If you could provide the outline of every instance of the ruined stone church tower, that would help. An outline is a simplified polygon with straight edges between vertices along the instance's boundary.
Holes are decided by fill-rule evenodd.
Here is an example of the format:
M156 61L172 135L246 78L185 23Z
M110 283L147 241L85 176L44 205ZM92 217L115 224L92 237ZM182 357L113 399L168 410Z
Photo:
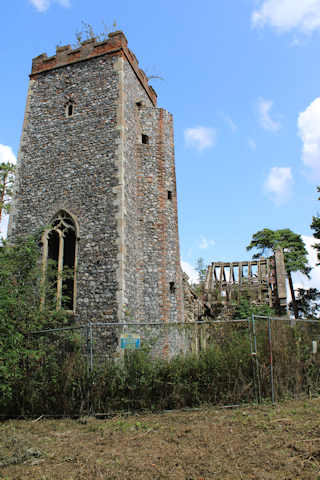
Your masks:
M177 218L177 206L172 115L156 106L157 96L127 45L126 36L121 32L113 32L103 43L91 39L83 42L79 48L73 49L69 46L58 47L55 55L49 58L44 53L33 60L17 169L16 190L9 228L9 239L45 228L43 239L43 257L44 267L49 258L55 260L61 272L66 266L74 272L73 279L60 278L57 283L57 307L73 312L77 322L97 321L102 322L125 320L125 310L131 321L162 322L183 321L183 305Z

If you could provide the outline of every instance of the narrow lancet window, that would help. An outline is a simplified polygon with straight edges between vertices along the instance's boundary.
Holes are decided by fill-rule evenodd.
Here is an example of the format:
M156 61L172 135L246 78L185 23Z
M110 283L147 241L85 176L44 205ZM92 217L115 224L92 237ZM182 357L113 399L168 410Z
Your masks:
M74 311L75 307L76 254L77 243L76 226L71 216L66 211L60 211L54 218L50 229L45 233L45 250L44 248L45 257L44 261L47 284L48 282L46 301L51 305L55 305L58 310L62 309L70 311Z
M74 110L74 106L73 102L68 102L66 106L65 112L66 116L66 117L70 117L73 116Z

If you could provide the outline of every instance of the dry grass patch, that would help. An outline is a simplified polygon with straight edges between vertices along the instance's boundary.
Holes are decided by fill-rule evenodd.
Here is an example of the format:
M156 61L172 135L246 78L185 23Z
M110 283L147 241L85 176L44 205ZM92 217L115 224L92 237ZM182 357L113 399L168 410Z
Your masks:
M92 418L30 421L10 421L0 424L0 478L8 480L51 480L142 479L147 480L166 479L197 480L204 479L233 480L238 479L271 480L320 480L320 399L293 401L275 406L248 407L235 410L229 409L225 410L209 407L194 411L176 411L170 413L122 416L101 420Z

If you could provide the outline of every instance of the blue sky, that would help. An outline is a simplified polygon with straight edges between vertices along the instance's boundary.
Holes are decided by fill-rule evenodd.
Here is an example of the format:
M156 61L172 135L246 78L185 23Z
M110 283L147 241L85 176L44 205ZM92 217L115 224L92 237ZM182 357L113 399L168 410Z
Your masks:
M1 77L0 162L17 154L22 126L31 60L41 53L54 54L57 44L75 43L75 32L81 29L81 21L90 23L97 32L104 30L103 23L112 31L114 22L126 34L129 44L147 75L160 75L163 79L154 79L152 83L158 94L158 104L173 113L175 122L175 139L181 256L188 273L200 256L207 262L240 260L251 258L245 248L254 232L265 227L273 229L288 228L303 235L309 247L312 243L310 225L312 218L320 209L316 189L320 181L320 64L318 60L320 48L320 0L197 0L148 2L144 0L111 2L95 0L13 0L2 2L2 28L0 32ZM314 272L313 285L320 287L319 266Z

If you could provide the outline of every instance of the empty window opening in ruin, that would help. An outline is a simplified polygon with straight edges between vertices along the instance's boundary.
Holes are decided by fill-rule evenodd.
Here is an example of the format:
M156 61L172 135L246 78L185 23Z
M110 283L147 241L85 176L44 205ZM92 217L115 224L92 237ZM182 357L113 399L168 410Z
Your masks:
M70 117L73 116L74 110L74 104L72 102L68 102L68 105L67 103L65 111L66 117Z
M248 269L248 265L243 265L242 273L242 277L244 278L248 278L249 274Z
M136 101L136 106L140 109L143 105L142 101L138 101L137 103Z
M258 277L258 266L257 264L253 265L255 264L251 265L251 272L253 277Z
M215 281L218 281L219 283L220 279L221 271L221 267L215 267L214 273L215 279Z
M45 300L50 305L54 305L57 310L62 309L68 311L74 311L75 305L75 283L76 261L76 226L70 215L64 211L60 211L53 219L50 230L46 232L46 240L44 243L44 264L47 282L46 289L46 296Z
M172 198L172 191L168 191L167 194L168 192L168 200L170 200L171 202Z
M175 282L169 282L169 289L171 294L174 294L176 289L175 284Z
M234 282L238 283L239 281L239 266L233 266L233 274Z
M226 266L224 268L225 281L228 282L230 282L231 278L230 280L230 267Z
M149 144L149 136L145 134L142 134L142 144Z

